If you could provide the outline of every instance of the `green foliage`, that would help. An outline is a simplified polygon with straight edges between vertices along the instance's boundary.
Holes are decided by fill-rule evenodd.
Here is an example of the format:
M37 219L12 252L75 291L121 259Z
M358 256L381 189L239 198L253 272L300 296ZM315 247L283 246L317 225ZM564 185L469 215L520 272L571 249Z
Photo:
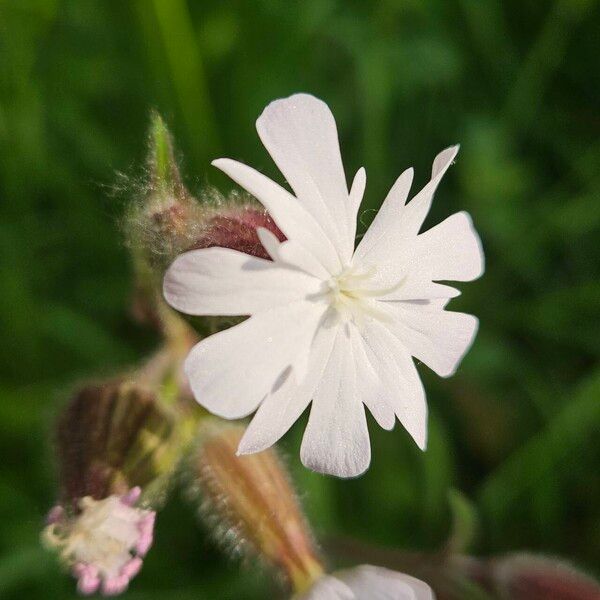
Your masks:
M477 535L478 523L478 519L475 508L467 498L457 490L451 489L448 494L448 499L452 515L452 531L448 541L447 550L453 553L460 554L467 554L474 544Z
M299 466L297 452L303 424L297 424L283 442L304 503L320 534L352 535L373 543L419 549L440 548L452 527L447 493L455 488L472 501L482 527L474 550L487 555L518 548L562 555L591 569L599 563L600 454L593 436L600 428L599 227L600 150L597 102L600 84L597 67L598 3L591 0L557 0L553 3L480 0L347 2L333 0L188 2L181 0L0 0L0 373L0 515L0 598L72 598L73 584L38 547L38 532L55 493L49 438L51 424L70 387L80 378L109 373L140 360L155 342L129 316L130 270L118 227L128 190L116 173L140 176L151 109L165 116L183 158L183 175L192 193L206 182L226 188L232 184L208 166L210 159L225 155L240 159L281 180L254 132L253 122L268 101L302 90L326 99L337 116L348 177L364 164L369 175L362 222L363 231L395 178L410 164L417 168L417 186L426 181L435 152L458 141L462 151L437 194L429 225L460 209L469 209L483 238L488 273L451 304L481 318L479 338L455 377L443 382L422 368L431 408L431 444L423 456L399 428L390 434L372 427L373 466L363 478L344 483L310 473ZM244 571L222 558L202 528L192 529L193 511L175 501L159 517L156 544L127 598L264 598L272 585L267 576ZM455 515L467 505L455 495Z

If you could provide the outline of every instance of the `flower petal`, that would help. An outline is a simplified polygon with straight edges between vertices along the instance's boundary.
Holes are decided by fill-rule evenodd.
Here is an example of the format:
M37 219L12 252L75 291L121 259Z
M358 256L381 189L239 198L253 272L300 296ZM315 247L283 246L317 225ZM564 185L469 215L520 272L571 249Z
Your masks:
M247 315L300 300L319 291L321 283L317 279L300 271L266 260L254 257L231 249L221 248L208 248L187 252L177 258L166 273L163 286L164 296L167 302L176 309L190 315Z
M465 212L459 212L449 217L445 220L417 237L413 257L420 273L432 280L471 281L481 276L484 270L484 257L480 239L475 230L470 215Z
M274 261L278 260L279 250L279 246L281 245L281 241L279 239L274 233L267 229L263 227L258 227L256 230L257 235L261 244L264 248L270 258Z
M257 314L240 324L211 336L197 344L191 351L185 362L185 370L196 400L214 414L229 419L241 418L253 412L268 393L274 388L283 372L294 363L298 355L304 353L310 344L324 311L324 307L301 301Z
M308 591L298 597L293 597L297 600L356 600L356 596L348 585L334 576L330 575L322 575L317 581Z
M314 256L302 246L291 240L280 243L279 252L279 260L283 263L294 266L322 280L326 280L330 278L330 274Z
M462 293L458 289L431 281L420 273L417 266L415 266L415 272L410 273L403 278L393 270L387 271L383 268L378 274L377 282L380 287L389 289L377 300L386 301L413 300L411 301L421 300L425 301L437 299L449 300L458 296ZM400 285L393 285L400 280Z
M333 575L349 586L354 594L355 600L434 600L433 592L427 584L415 578L408 575L380 567L368 565L364 565L354 568L337 572Z
M359 209L362 202L366 185L366 172L363 166L357 172L353 180L349 196L349 212L348 216L350 227L350 234L354 244L356 234L356 228Z
M449 377L455 372L461 360L471 346L478 328L478 319L472 315L444 310L440 310L440 304L434 303L407 302L383 303L393 320L388 324L388 328L414 357L422 361L442 377Z
M266 397L258 409L239 444L238 454L248 454L261 451L273 445L285 434L306 408L311 400L329 359L335 338L336 332L335 328L320 327L311 346L308 370L300 384L292 370L289 374L282 385Z
M301 445L301 460L306 467L319 472L344 477L353 477L364 473L369 466L371 454L369 437L363 404L358 396L356 385L356 373L354 368L352 351L347 332L339 327L332 352L320 382L315 392L308 422Z
M402 237L412 237L418 234L423 223L430 209L434 194L443 176L454 161L459 150L459 144L445 149L436 156L433 163L431 180L422 189L406 206L403 215L404 224Z
M385 385L368 354L365 341L356 327L351 325L349 330L356 373L356 383L358 396L367 407L377 422L383 429L390 430L394 428L396 418L393 409L387 400Z
M322 226L339 251L343 261L348 261L352 254L354 242L350 220L350 201L341 157L335 120L328 106L322 101L308 94L297 94L290 97L274 101L267 106L257 121L257 130L264 145L302 204Z
M261 243L273 261L297 268L322 280L328 279L330 275L314 256L311 254L300 245L291 240L281 242L271 231L261 227L256 230Z
M412 181L412 169L405 171L391 189L378 214L356 250L356 256L361 259L374 265L393 264L401 253L410 247L418 233L429 211L434 194L443 176L456 156L458 149L458 145L446 149L436 156L432 169L432 178L425 186L408 204L404 204Z
M378 246L392 235L392 230L400 220L411 186L414 174L414 170L410 167L402 173L393 185L368 229L365 233L357 247L355 255L360 258L367 256Z
M329 272L334 272L341 268L340 258L336 249L321 225L296 198L283 188L268 178L252 168L231 159L221 158L210 163L225 173L263 204L284 235L289 239L304 246L310 253L314 255Z
M373 320L364 328L363 333L368 355L374 368L383 384L381 391L381 402L390 406L401 423L422 451L426 448L427 440L427 416L428 412L424 388L412 359L406 349L397 338L390 333L385 325L377 321Z

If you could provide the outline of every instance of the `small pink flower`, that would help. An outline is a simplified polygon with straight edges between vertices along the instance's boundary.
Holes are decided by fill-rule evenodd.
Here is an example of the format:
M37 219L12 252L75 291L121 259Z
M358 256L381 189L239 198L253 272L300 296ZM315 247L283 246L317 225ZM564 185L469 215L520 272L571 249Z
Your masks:
M78 591L85 596L99 591L106 596L115 596L126 590L130 581L140 571L144 556L152 545L155 511L135 507L142 493L138 486L122 496L112 495L99 501L87 496L79 500L77 513L69 517L61 507L54 507L49 513L48 524L43 533L43 537L49 546L56 548L78 582Z

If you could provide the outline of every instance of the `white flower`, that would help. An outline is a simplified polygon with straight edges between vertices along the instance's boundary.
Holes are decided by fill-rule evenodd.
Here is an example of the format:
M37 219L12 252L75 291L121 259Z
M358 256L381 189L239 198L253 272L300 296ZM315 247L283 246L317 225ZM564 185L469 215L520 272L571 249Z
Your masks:
M430 587L422 581L407 575L380 567L368 565L363 565L358 567L338 572L332 575L324 575L304 594L300 596L295 600L433 600L434 596Z
M451 375L474 339L478 322L474 316L444 310L448 300L461 292L436 281L470 281L483 273L483 252L469 215L461 211L419 235L439 182L459 151L457 145L442 151L434 160L431 181L405 205L414 172L406 169L393 186L371 226L354 251L357 214L366 184L365 169L359 169L348 193L339 147L335 121L327 105L310 95L300 94L271 103L256 122L260 138L294 191L295 196L254 169L228 158L212 162L263 204L287 239L282 243L266 229L259 229L260 240L273 260L268 261L225 248L199 249L178 257L168 271L164 283L164 296L175 309L194 315L252 315L242 323L198 343L187 358L186 369L196 400L212 412L227 419L238 419L257 411L239 446L239 454L258 452L274 444L313 401L301 449L302 463L314 470L347 478L363 473L370 464L370 444L363 402L383 429L393 429L396 416L422 450L426 447L427 409L424 391L412 357L424 362L443 378Z

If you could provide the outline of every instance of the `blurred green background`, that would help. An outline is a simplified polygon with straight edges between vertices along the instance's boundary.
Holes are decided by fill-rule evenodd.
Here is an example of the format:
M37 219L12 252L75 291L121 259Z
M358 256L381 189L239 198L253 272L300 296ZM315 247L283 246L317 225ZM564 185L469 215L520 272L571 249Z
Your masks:
M174 131L188 187L194 192L208 182L226 189L231 185L208 164L219 155L240 159L281 180L254 131L254 121L268 101L302 90L326 99L337 118L348 177L364 164L369 176L362 223L366 225L396 177L411 164L417 169L416 186L428 180L432 158L444 147L460 141L461 153L439 189L428 226L463 208L471 212L486 249L487 273L450 306L479 316L480 335L455 377L442 381L420 366L430 401L430 448L422 455L399 426L390 434L371 426L374 462L365 477L345 483L306 472L299 464L297 452L304 423L297 423L283 444L307 510L319 535L351 535L375 544L416 549L439 548L450 529L449 489L459 489L476 507L482 526L473 551L484 556L520 549L562 555L593 572L600 563L600 421L599 238L600 140L598 48L600 13L594 0L509 0L255 1L115 0L0 0L0 561L0 598L75 598L74 585L38 543L39 530L56 491L49 433L60 403L77 382L140 361L157 340L132 322L128 310L130 268L119 230L124 195L117 173L141 174L150 108L158 108ZM194 511L177 497L159 517L156 544L127 597L133 599L263 598L271 583L266 575L223 558L202 527L192 527Z

